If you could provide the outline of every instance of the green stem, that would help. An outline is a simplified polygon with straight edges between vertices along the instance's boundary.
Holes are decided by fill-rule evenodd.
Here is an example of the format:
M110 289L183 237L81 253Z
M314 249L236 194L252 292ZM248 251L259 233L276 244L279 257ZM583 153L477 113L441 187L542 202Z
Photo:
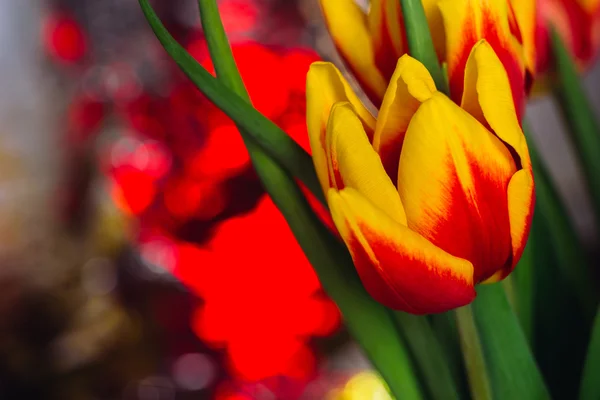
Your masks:
M410 55L422 63L429 71L438 89L447 94L449 93L448 85L442 68L438 60L428 23L421 0L400 0Z
M600 307L597 312L591 334L591 339L588 346L586 359L583 372L579 396L579 400L596 400L600 399L600 381L598 378L600 370Z
M455 314L460 338L460 344L462 351L468 376L469 383L471 390L472 398L476 400L492 400L492 393L485 360L478 332L474 320L471 306L465 306L455 310Z
M238 69L222 23L216 1L212 0L198 0L202 28L206 32L211 34L206 34L206 39L211 56L218 78L234 91L238 95L243 98L246 102L251 103L250 98Z
M397 324L398 329L408 345L416 364L424 380L426 390L429 391L430 398L436 400L446 400L459 399L458 385L454 380L448 359L444 350L435 334L426 316L417 316L393 310L392 314Z
M398 337L394 323L388 310L374 300L364 289L355 271L351 271L343 266L351 265L352 261L346 249L319 221L294 182L284 177L278 178L271 176L265 183L316 272L326 292L338 306L343 316L345 324L354 339L358 343L386 383L395 399L417 400L424 399L411 357L402 340Z
M529 344L532 345L533 339L534 311L535 287L535 266L534 249L536 238L536 232L535 225L536 221L539 216L535 216L532 223L532 228L528 242L520 260L511 276L507 278L512 280L511 286L514 291L514 296L513 305L521 326Z
M528 344L527 340L511 307L501 284L480 284L477 289L478 294L471 306L473 315L486 363L488 376L492 391L495 400L505 400L524 399L545 400L550 399L550 395Z
M454 311L449 311L441 314L435 314L428 316L432 328L437 337L445 357L449 361L454 382L456 383L457 389L463 398L468 398L469 389L468 378L466 375L466 369L464 364L464 360L460 345L460 337Z
M326 201L315 171L311 156L304 150L288 135L267 118L260 113L241 96L230 88L240 88L238 84L225 85L205 70L169 33L163 25L147 0L138 0L149 23L155 34L167 52L190 79L202 92L205 96L234 121L243 130L242 135L249 136L264 150L289 172L302 181L311 192L326 206ZM227 78L234 80L238 78ZM209 18L205 14L204 18Z

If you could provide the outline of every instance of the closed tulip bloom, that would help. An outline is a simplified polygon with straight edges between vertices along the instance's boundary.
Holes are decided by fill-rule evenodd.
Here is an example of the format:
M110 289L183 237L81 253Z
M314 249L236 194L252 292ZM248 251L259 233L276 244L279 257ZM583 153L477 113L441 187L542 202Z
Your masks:
M525 72L522 48L511 32L509 3L505 0L421 0L427 18L439 61L447 64L451 98L459 103L462 97L464 76L466 63L472 48L479 40L485 39L498 56L509 76L510 85L518 114L520 118L524 106L525 82ZM379 108L398 60L404 54L410 54L406 38L406 34L400 0L372 0L369 10L366 14L353 0L319 0L330 33L340 54L370 100Z
M543 77L551 69L550 46L550 39L549 34L553 25L556 29L579 67L583 70L590 66L598 54L600 47L600 0L511 0L512 13L511 18L513 32L522 44L524 49L527 68L531 74Z
M470 303L476 295L474 285L480 282L496 282L506 277L520 258L528 235L534 201L534 187L529 155L512 97L509 77L501 61L488 42L482 40L475 45L466 63L464 85L460 106L437 90L429 73L421 63L407 55L400 57L384 96L377 120L370 114L332 63L313 63L307 78L307 121L314 163L336 226L351 254L356 268L367 291L379 302L389 307L416 314L443 312Z

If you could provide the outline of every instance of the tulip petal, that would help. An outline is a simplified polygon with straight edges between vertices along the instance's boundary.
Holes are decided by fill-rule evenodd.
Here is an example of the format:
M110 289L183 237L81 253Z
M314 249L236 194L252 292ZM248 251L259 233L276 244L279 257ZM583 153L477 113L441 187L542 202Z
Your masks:
M518 157L517 163L522 169L513 176L509 182L507 196L513 257L511 263L491 277L486 282L493 282L503 279L511 272L521 256L529 233L535 198L532 170L527 144L511 100L511 94L508 83L508 78L499 59L487 42L481 41L474 48L466 67L465 89L462 107L481 122L486 125L505 143L512 148Z
M325 62L316 62L311 65L307 77L307 124L314 165L325 194L329 188L329 183L325 143L326 129L331 110L333 104L340 101L347 101L352 104L366 131L368 136L372 137L375 127L375 119L363 105L358 97L352 90L350 86L339 71L333 64Z
M509 3L509 20L513 26L511 29L523 47L525 63L530 74L535 75L537 71L537 54L541 49L536 48L536 31L538 24L538 7L536 1L524 0L511 0Z
M475 45L466 66L465 79L465 88L461 106L464 109L480 121L483 125L487 126L504 142L514 149L519 158L518 162L524 170L531 168L527 145L512 99L508 76L505 71L501 62L489 43L483 40Z
M368 16L368 24L373 43L375 63L387 82L393 74L398 58L409 51L406 46L406 35L399 0L373 0L370 5Z
M531 196L534 191L534 184L532 174L525 170L519 170L513 177L509 183L508 190L508 208L510 224L510 229L513 255L511 264L508 264L482 283L494 283L500 281L510 274L522 256L529 235L535 202L535 196Z
M320 0L321 7L330 33L339 52L349 68L356 78L367 95L377 107L380 103L386 88L386 80L375 64L375 55L366 15L354 1Z
M399 60L383 100L378 117L373 142L373 147L380 157L384 167L393 182L397 182L398 170L398 164L405 134L412 117L422 102L430 98L432 93L436 91L435 84L427 69L418 61L408 55L404 55Z
M439 5L443 17L446 34L446 49L451 97L458 103L462 100L466 64L473 47L481 38L489 42L501 61L509 77L515 108L520 116L524 109L525 99L525 73L522 58L522 49L511 32L509 24L508 7L506 0L490 0L483 2L479 0L467 0L458 2L454 0L442 0Z
M328 200L334 221L351 254L358 273L367 291L379 302L393 309L398 309L415 314L422 314L443 312L470 303L476 296L473 285L473 267L470 262L450 255L407 227L391 219L380 209L365 198L362 194L351 188L346 188L339 192L331 188L328 194Z
M510 179L517 170L508 148L472 116L439 92L422 104L414 116L408 128L400 158L398 188L407 217L409 227L452 255L469 260L474 265L476 282L486 279L510 262L512 257L509 219L507 203L507 190Z
M335 103L332 109L327 130L327 152L329 172L331 187L341 190L345 188L354 188L373 204L386 212L389 217L399 223L406 224L406 216L396 189L383 167L379 157L372 147L366 135L360 120L356 114L352 105L347 102Z
M521 170L514 175L509 183L508 192L508 206L510 223L513 254L513 262L510 269L506 272L505 277L509 274L521 257L529 235L535 202L534 181L530 170Z

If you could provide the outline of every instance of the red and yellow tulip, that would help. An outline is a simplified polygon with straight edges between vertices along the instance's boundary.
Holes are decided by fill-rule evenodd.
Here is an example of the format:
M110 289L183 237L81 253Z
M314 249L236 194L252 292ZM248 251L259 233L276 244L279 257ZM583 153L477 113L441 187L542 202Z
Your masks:
M423 5L439 60L447 64L451 98L459 104L462 97L466 63L472 48L480 39L485 39L499 57L509 76L510 85L519 119L524 108L525 86L525 71L522 47L511 31L509 3L505 0L422 0ZM407 43L402 12L399 0L373 0L367 14L352 0L320 0L321 5L326 22L337 49L369 98L376 106L380 106L398 60L403 54L410 54Z
M465 61L464 78L460 106L437 90L429 73L421 63L407 55L401 56L383 94L377 119L368 111L333 64L321 62L313 64L307 78L307 122L315 166L330 207L335 224L349 250L366 290L378 301L389 307L416 314L437 313L470 303L476 295L474 285L480 282L495 282L507 276L520 258L528 235L534 201L534 186L528 149L518 119L509 76L502 61L488 41L479 40Z
M549 34L551 26L555 27L581 69L585 69L596 57L600 49L600 0L511 0L511 27L516 37L523 45L527 69L533 75L542 75L549 71L550 65L550 43Z

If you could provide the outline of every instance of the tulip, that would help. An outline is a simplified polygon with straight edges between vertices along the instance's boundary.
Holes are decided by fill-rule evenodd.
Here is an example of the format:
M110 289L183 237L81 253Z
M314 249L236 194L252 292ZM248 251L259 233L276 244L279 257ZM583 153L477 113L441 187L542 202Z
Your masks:
M482 39L474 47L466 63L463 96L460 106L437 90L429 73L421 63L407 55L400 57L383 98L377 120L370 114L338 70L330 63L314 63L307 77L307 121L314 163L336 226L351 254L357 271L366 289L372 297L388 307L416 314L443 312L470 303L476 295L474 285L481 282L495 282L504 278L511 272L521 256L528 235L534 202L534 186L529 154L512 97L509 75L490 43Z
M600 50L600 1L596 0L511 0L511 16L513 32L523 45L527 70L531 75L544 76L551 67L549 30L554 26L582 71L590 66Z
M525 72L522 48L514 38L511 32L508 3L504 0L467 0L458 2L454 0L422 0L439 61L447 64L451 98L459 103L462 97L466 62L473 46L481 39L485 39L498 55L508 73L516 109L520 118L524 107L525 85ZM340 54L370 100L379 108L398 60L403 54L410 54L407 44L402 12L399 0L372 0L369 12L365 14L353 0L320 0L325 20L334 42Z

